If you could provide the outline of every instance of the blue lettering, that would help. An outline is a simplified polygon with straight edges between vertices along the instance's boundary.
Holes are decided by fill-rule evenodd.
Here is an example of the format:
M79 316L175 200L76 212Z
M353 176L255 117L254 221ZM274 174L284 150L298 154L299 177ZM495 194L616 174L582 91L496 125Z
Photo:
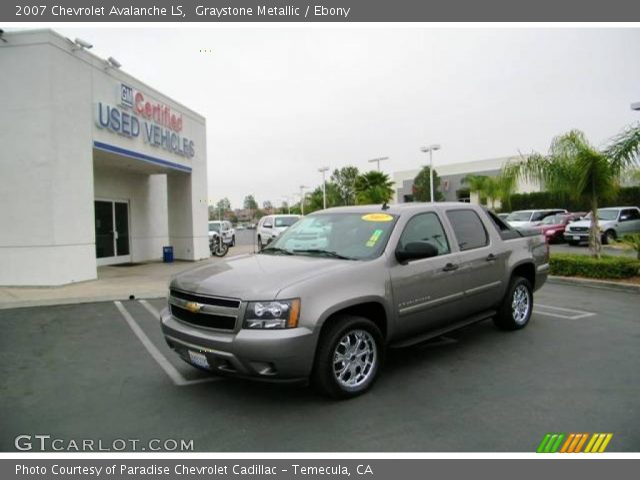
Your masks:
M153 127L150 123L145 121L144 124L144 130L145 134L144 138L145 142L146 142L150 144L152 143L152 135Z
M130 116L131 120L131 136L134 137L138 137L140 132L140 127L138 118L134 116Z
M100 101L97 106L98 122L98 126L101 128L107 128L109 125L109 108L107 105L106 109L103 109L103 105ZM106 116L103 115L103 111L105 111L106 115Z
M128 136L131 136L131 130L130 115L124 112L121 114L122 126L122 133Z
M153 143L156 145L161 145L161 132L160 128L157 125L153 125Z
M110 108L110 128L115 131L117 132L119 131L121 126L120 121L120 111L114 108Z

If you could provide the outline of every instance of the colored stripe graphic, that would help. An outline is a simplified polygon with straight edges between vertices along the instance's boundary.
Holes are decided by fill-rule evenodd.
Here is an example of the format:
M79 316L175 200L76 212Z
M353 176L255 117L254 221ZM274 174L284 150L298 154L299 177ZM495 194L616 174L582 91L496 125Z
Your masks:
M585 453L603 453L608 445L613 435L614 434L608 433L595 433L589 442L586 449L585 448Z
M567 434L561 433L547 433L542 440L536 451L538 453L578 453L582 452L585 445L584 453L603 453L606 449L613 436L613 433L595 433L592 435L589 433L571 433Z

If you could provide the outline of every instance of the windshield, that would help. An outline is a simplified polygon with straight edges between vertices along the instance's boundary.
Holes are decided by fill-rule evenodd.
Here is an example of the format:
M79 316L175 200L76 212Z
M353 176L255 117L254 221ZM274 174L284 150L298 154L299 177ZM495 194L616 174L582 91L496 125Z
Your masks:
M617 210L604 209L600 209L597 211L598 215L598 219L607 221L610 220L616 220L618 216L619 211Z
M220 232L220 224L218 223L209 223L209 232Z
M324 213L311 215L303 218L283 233L267 247L262 252L266 254L286 254L320 256L358 260L378 257L383 251L398 217L384 213L350 213Z
M532 213L531 211L520 211L518 212L514 212L510 213L506 220L509 222L527 222L530 220Z
M275 227L289 227L295 223L299 218L300 217L292 216L290 217L275 217L274 219L274 223Z
M543 225L557 225L562 224L565 218L565 215L553 215L546 217L542 222Z

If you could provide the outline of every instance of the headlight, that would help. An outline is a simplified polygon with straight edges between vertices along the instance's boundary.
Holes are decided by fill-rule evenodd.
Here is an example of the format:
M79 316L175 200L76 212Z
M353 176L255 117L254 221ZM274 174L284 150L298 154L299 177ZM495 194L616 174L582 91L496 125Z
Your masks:
M290 300L283 300L264 302L249 302L246 312L243 327L249 329L274 329L293 328L297 327L300 313L300 299L294 299Z

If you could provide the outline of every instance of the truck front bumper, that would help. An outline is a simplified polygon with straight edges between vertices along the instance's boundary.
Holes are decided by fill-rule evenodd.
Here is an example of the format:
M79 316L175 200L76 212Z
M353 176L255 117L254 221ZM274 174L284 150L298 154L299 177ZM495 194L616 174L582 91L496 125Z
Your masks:
M176 319L171 314L167 307L161 313L161 327L167 344L187 362L197 367L221 374L275 381L293 381L305 379L310 375L315 355L316 337L310 329L302 328L267 330L237 329L233 331L225 332L196 327Z

